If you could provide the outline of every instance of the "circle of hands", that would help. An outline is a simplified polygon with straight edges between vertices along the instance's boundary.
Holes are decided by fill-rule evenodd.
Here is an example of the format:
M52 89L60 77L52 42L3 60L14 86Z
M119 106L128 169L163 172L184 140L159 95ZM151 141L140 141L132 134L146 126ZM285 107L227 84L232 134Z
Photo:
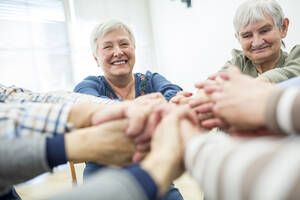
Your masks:
M275 86L242 74L236 67L230 67L227 72L219 73L212 76L207 80L194 85L198 90L197 94L193 95L189 92L183 91L177 93L168 103L160 93L154 93L142 96L132 101L113 104L92 115L92 125L98 125L110 121L120 119L126 119L125 133L134 145L133 152L132 162L139 162L150 152L157 152L156 155L163 156L167 159L172 153L172 161L183 169L183 160L184 150L187 143L193 136L206 133L213 128L218 127L234 136L248 136L275 135L265 127L265 111L267 104L267 100Z

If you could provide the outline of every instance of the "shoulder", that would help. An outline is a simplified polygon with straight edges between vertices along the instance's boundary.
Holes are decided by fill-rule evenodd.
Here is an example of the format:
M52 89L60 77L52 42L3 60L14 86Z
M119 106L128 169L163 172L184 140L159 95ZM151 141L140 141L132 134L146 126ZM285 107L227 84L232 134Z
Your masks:
M102 85L103 85L103 77L101 76L89 76L87 77L82 81L75 86L74 91L77 92L81 89L84 88L97 88Z
M141 73L135 73L135 76L136 80L144 82L142 81L145 81L150 82L159 80L164 79L166 79L163 76L158 73L153 73L150 71L146 71L146 73L145 74Z
M245 59L246 57L243 51L241 50L236 49L232 49L231 54L233 58Z
M299 58L300 56L300 45L295 45L291 50L289 54L288 53L288 58L292 59Z
M243 71L247 69L245 68L252 68L251 60L248 59L248 58L242 50L234 49L233 48L231 52L232 56L232 61L229 63L232 64L240 68L242 72Z

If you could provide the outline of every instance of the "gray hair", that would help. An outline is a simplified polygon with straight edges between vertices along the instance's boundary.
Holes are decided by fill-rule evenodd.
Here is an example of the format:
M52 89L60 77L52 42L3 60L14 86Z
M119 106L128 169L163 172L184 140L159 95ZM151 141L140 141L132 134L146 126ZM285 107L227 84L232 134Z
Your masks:
M132 31L131 30L127 25L120 21L114 20L110 20L103 23L97 25L92 32L90 40L92 52L94 56L97 56L97 41L100 37L101 38L107 33L113 30L120 29L124 29L129 33L130 39L133 43L135 47L135 38Z
M239 6L234 17L233 23L237 35L239 35L239 32L241 28L243 28L249 24L252 24L264 19L266 15L268 15L272 18L273 22L279 29L281 32L281 27L283 23L284 18L284 14L282 9L278 2L275 0L247 0Z

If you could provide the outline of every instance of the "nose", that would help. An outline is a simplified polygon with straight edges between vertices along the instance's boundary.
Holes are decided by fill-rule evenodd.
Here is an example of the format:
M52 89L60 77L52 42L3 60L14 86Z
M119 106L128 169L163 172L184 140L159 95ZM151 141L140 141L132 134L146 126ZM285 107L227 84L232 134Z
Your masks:
M253 37L252 43L252 47L255 48L260 46L265 43L264 42L264 41L263 37L258 34L254 34Z
M114 48L113 55L115 57L120 57L125 54L123 52L122 49L118 46L117 46Z

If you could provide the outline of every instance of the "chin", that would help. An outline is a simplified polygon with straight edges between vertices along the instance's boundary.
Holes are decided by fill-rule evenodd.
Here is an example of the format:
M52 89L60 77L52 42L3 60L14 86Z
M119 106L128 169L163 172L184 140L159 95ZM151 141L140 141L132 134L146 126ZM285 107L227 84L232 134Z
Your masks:
M122 76L126 75L131 74L131 71L127 70L121 70L111 73L116 76Z

